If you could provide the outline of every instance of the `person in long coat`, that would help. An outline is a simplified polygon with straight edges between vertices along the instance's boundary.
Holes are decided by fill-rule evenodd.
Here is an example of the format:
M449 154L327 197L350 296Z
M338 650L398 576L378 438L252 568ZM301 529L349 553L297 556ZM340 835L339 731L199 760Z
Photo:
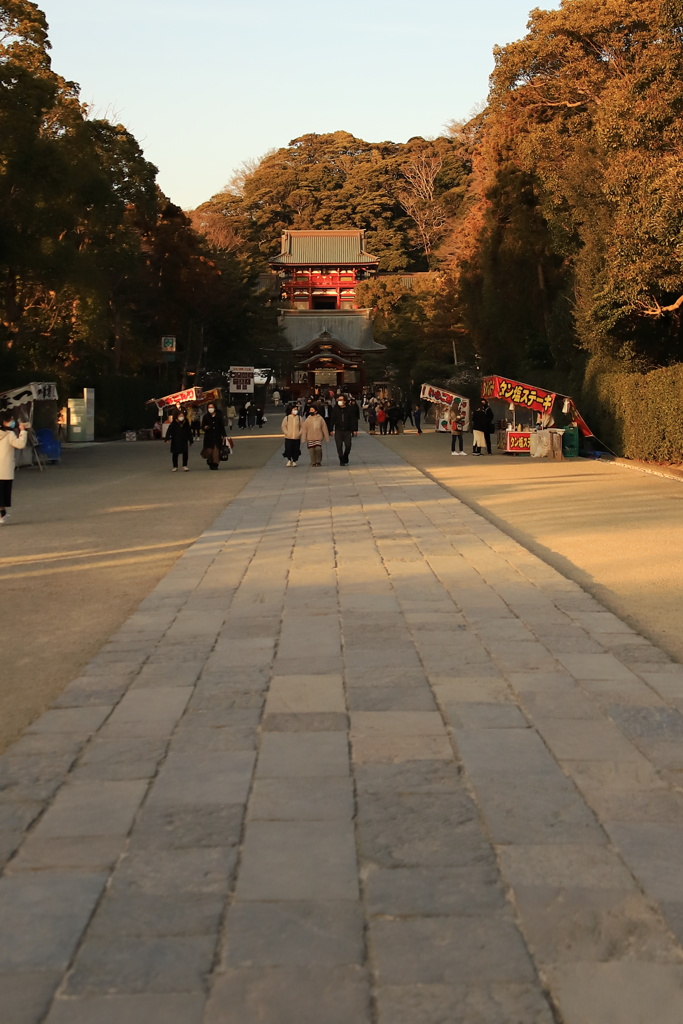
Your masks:
M212 402L208 407L202 421L202 428L204 432L204 443L201 455L205 458L210 470L219 470L220 454L226 434L223 418L220 412Z
M289 467L296 467L301 453L301 439L302 428L299 415L298 407L292 404L287 407L285 416L282 421L281 429L285 439L283 457L287 460L285 464Z
M15 449L22 449L26 447L28 426L24 423L18 423L19 434L16 433L17 424L14 414L10 411L0 414L0 524L5 524L9 514L7 509L11 507L12 495L12 488L15 472Z
M172 459L172 471L177 473L179 457L182 457L182 463L183 471L188 472L188 464L189 446L193 444L193 431L184 411L180 410L174 418L167 432L165 441L170 444L170 448Z
M325 421L319 413L315 404L311 404L307 417L302 425L301 436L301 444L306 443L309 450L310 463L312 467L319 467L322 462L322 444L323 440L329 443L330 435Z

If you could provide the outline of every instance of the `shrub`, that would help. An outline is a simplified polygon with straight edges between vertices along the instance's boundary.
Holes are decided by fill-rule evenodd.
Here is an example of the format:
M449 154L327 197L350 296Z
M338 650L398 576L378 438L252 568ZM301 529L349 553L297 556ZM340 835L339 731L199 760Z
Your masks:
M587 421L598 437L618 455L646 461L678 464L683 463L683 363L642 373L626 372L613 362L597 357L588 362L580 407Z

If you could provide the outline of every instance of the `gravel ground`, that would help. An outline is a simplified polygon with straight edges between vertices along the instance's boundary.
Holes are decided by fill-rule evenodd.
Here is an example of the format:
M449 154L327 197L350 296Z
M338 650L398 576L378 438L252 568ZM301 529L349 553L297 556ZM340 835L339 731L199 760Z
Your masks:
M47 467L44 473L28 468L17 471L11 521L1 529L0 555L3 613L0 628L2 671L0 678L0 749L4 749L24 728L54 701L66 685L169 570L180 555L201 534L282 443L279 435L256 431L237 434L235 454L227 466L212 474L198 455L201 446L195 443L190 453L190 472L172 474L169 449L160 442L110 443L65 449L61 464Z

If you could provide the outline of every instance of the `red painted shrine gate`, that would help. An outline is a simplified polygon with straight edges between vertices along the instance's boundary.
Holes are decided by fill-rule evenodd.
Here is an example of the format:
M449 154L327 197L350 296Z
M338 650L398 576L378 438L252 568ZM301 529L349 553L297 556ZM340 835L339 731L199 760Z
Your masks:
M356 229L345 231L288 231L282 235L282 252L269 262L280 281L280 324L297 358L289 385L292 395L306 394L316 388L342 388L360 395L365 384L365 358L369 353L382 351L384 347L374 342L371 309L358 309L355 290L357 283L376 275L379 259L364 251L364 231Z

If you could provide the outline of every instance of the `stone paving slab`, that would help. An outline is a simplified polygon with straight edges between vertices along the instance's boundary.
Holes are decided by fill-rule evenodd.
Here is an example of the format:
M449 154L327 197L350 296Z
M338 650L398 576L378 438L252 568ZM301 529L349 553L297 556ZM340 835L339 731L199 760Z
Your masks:
M12 1024L551 1024L679 1024L683 1002L683 669L592 598L372 438L357 438L350 467L288 472L276 455L182 558L55 703L0 760L0 1022Z

